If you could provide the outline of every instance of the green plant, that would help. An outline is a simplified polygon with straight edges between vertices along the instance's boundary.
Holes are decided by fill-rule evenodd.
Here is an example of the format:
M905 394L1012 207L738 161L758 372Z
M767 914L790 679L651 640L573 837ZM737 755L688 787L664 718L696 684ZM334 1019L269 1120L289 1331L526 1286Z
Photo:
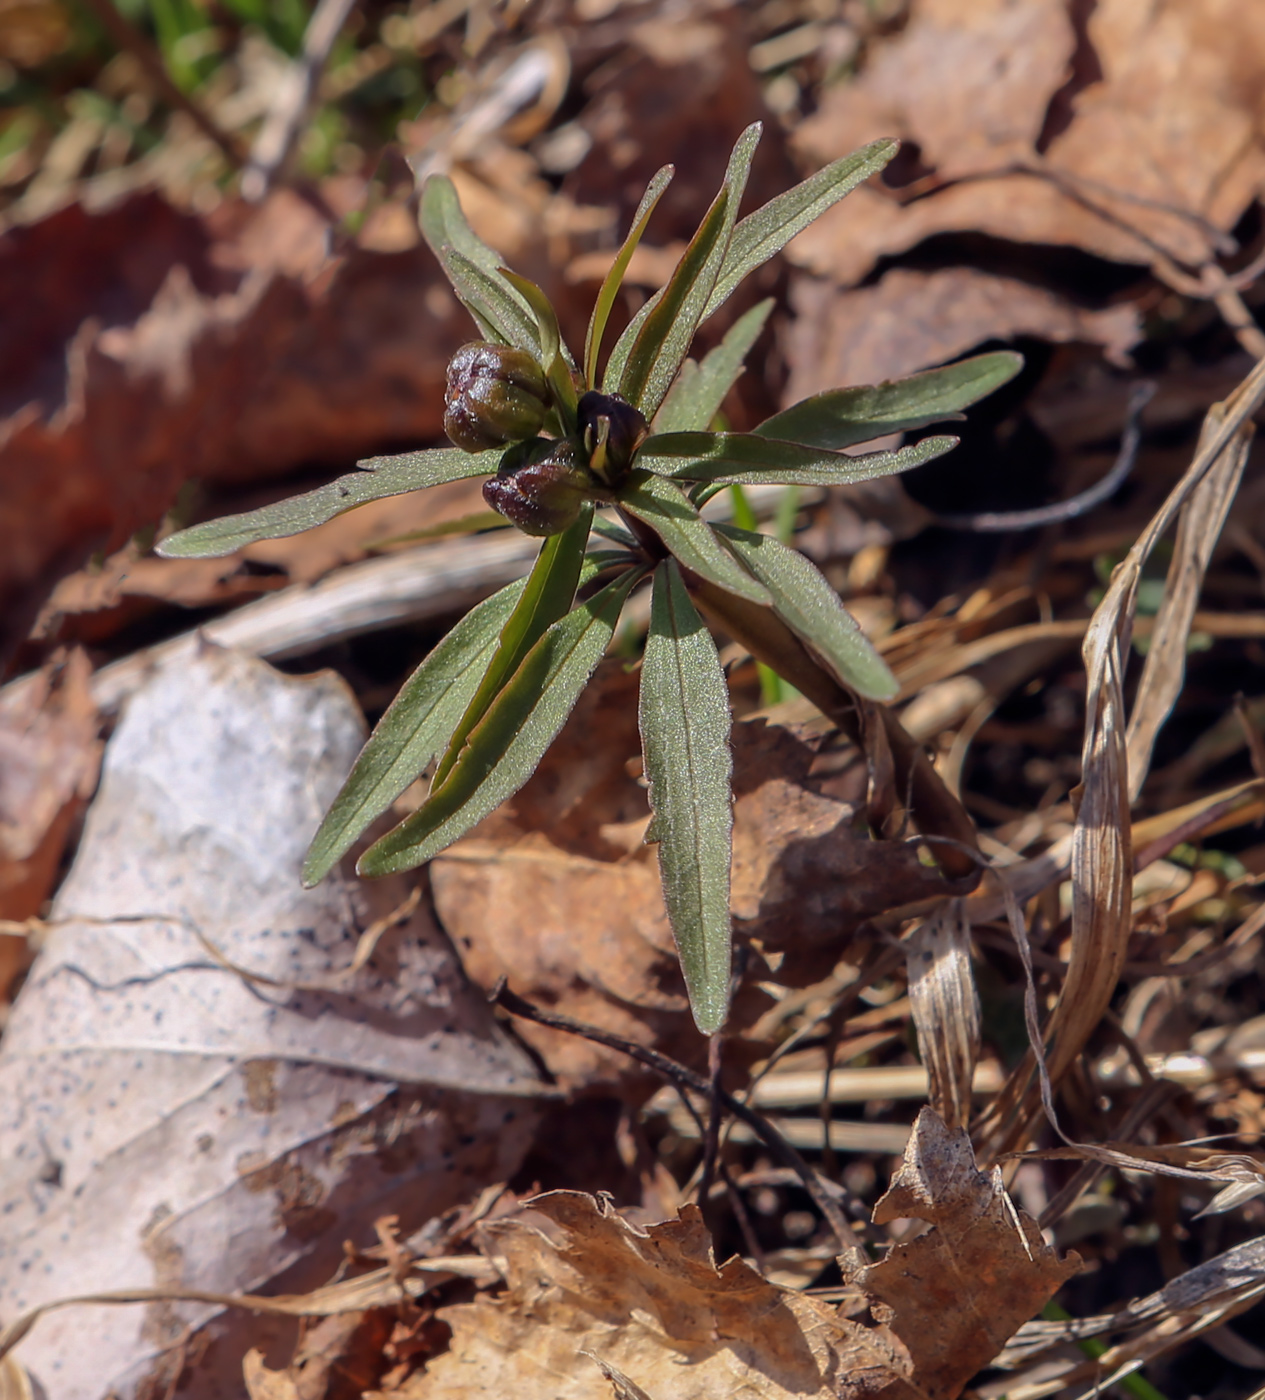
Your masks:
M437 760L425 804L361 855L358 872L373 876L408 870L435 856L520 788L539 763L605 652L631 591L652 577L651 621L641 672L640 723L664 893L697 1025L713 1033L726 1019L730 976L731 773L728 688L705 616L808 695L828 686L877 701L894 697L897 682L827 582L805 557L769 535L704 520L699 509L725 486L758 483L829 486L901 472L944 454L958 439L934 436L899 450L849 456L842 448L951 417L1016 374L1022 361L1012 353L990 354L892 383L825 392L779 413L750 433L707 431L772 309L768 299L743 314L701 363L686 358L697 329L751 273L831 205L888 162L898 144L881 140L828 167L740 221L736 216L761 128L746 130L732 153L723 185L667 283L634 316L597 375L605 327L633 251L673 173L667 166L653 179L594 305L581 361L563 344L554 310L539 287L508 270L466 224L452 182L433 176L421 192L421 229L485 340L458 353L450 367L446 425L457 446L364 461L361 470L302 497L182 531L161 543L160 553L175 557L224 555L256 540L296 534L367 501L461 478L484 476L488 504L544 544L528 577L491 596L461 620L415 671L372 735L309 850L303 880L317 883L413 780Z

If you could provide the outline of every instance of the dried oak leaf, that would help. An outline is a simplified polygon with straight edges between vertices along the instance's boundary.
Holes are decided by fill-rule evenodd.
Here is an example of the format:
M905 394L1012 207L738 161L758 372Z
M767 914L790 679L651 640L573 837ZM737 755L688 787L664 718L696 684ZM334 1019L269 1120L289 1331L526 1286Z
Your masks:
M0 1053L0 1311L7 1323L41 1303L120 1287L297 1292L324 1281L340 1260L342 1240L368 1233L376 1216L395 1211L410 1229L516 1170L532 1135L539 1081L526 1054L499 1031L425 908L409 907L399 881L367 885L341 873L309 892L298 881L305 847L363 742L364 724L353 696L332 673L296 679L242 654L209 647L191 660L160 670L132 697L106 749L101 787L89 811L77 857L52 906L49 937L15 1003ZM93 1313L91 1348L82 1347L83 1313L71 1307L41 1318L16 1353L50 1396L70 1400L162 1394L190 1362L181 1395L198 1400L238 1394L245 1346L264 1345L292 1325L174 1299ZM352 963L363 931L387 918L369 961Z
M512 990L529 1000L688 1060L698 1059L703 1043L693 1025L662 899L655 850L642 842L650 818L645 789L638 778L637 677L614 660L604 664L535 774L517 795L429 866L436 912L460 949L468 975L489 990L503 976ZM816 980L830 969L861 922L888 908L947 891L944 882L905 842L873 840L858 822L859 802L812 772L821 741L802 730L754 720L734 724L734 842L732 896L736 935L785 956L775 977L791 984ZM642 1082L642 1073L623 1056L561 1032L523 1023L518 1028L568 1089ZM739 1028L765 1009L762 995L747 991L736 1002L731 1024Z
M15 369L4 381L8 420L0 425L0 602L10 634L0 637L0 652L25 630L52 584L96 549L116 550L132 532L157 522L187 479L235 483L277 478L304 461L343 465L389 442L421 443L440 434L445 361L469 327L428 251L418 248L390 255L357 250L330 258L323 222L294 195L280 191L257 211L229 204L210 223L174 213L153 195L138 196L105 213L90 216L74 208L0 238L0 296L11 313L9 325L39 327L32 355L15 334L0 338L0 363Z
M697 1208L686 1205L676 1219L638 1229L602 1202L580 1193L554 1192L528 1202L522 1214L482 1229L479 1244L507 1282L504 1293L440 1311L453 1330L451 1347L396 1392L410 1400L457 1400L496 1393L524 1400L609 1400L612 1373L651 1400L711 1400L718 1395L767 1400L951 1400L1079 1265L1076 1255L1060 1262L1033 1222L1010 1206L997 1174L978 1173L965 1132L950 1133L930 1109L923 1109L892 1187L875 1212L879 1221L914 1215L933 1227L910 1243L894 1245L881 1263L844 1270L866 1291L876 1325L865 1326L828 1304L769 1282L738 1257L717 1266Z
M791 260L854 285L881 257L899 254L934 234L974 231L1017 242L1070 245L1115 261L1150 265L1160 256L1197 266L1225 247L1225 237L1265 185L1265 157L1259 95L1265 82L1265 11L1228 0L1173 0L1158 10L1150 0L1099 0L1077 36L1073 0L915 0L902 32L875 45L859 77L826 93L817 112L795 134L802 157L819 166L878 136L898 136L913 144L917 197L902 203L896 190L870 185L831 211L791 244Z

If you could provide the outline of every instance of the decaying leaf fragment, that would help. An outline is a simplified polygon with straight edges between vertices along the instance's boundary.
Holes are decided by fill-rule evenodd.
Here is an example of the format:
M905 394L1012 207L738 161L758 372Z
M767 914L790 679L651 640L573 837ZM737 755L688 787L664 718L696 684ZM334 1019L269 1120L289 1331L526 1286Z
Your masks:
M598 1199L562 1190L533 1199L518 1216L484 1226L480 1245L507 1281L504 1293L448 1308L440 1314L454 1330L451 1347L399 1392L411 1400L458 1400L487 1395L513 1395L518 1400L608 1400L617 1377L616 1392L664 1400L757 1400L914 1400L914 1396L951 1400L1080 1265L1075 1254L1062 1261L1043 1242L1036 1224L1013 1208L996 1173L979 1173L965 1131L950 1132L929 1108L919 1118L902 1167L875 1214L880 1223L907 1215L926 1220L934 1227L909 1243L896 1245L879 1265L844 1266L845 1278L868 1293L875 1325L865 1326L818 1299L776 1286L737 1257L717 1266L698 1210L686 1205L677 1219L638 1229Z

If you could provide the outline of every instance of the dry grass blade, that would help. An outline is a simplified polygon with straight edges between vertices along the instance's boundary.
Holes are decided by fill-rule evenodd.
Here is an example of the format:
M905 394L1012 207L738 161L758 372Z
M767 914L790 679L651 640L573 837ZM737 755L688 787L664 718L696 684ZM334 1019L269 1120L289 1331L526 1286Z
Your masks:
M1156 735L1174 706L1184 681L1186 649L1197 603L1207 569L1243 474L1253 434L1252 426L1246 423L1196 487L1181 509L1174 552L1126 736L1130 801L1136 801L1147 775ZM1220 415L1208 415L1201 437L1201 446L1216 429Z
M964 1126L970 1118L973 1079L981 1042L980 1007L970 961L969 925L960 900L952 900L915 928L906 941L909 993L920 1055L929 1077L929 1102L951 1130Z
M422 1295L439 1280L457 1276L488 1285L497 1279L496 1271L488 1261L477 1254L416 1260L411 1263L409 1276L400 1281L389 1267L375 1270L360 1277L314 1290L309 1294L272 1296L221 1293L207 1290L171 1288L143 1288L112 1290L59 1299L29 1310L0 1331L0 1360L4 1359L46 1313L71 1306L147 1304L176 1301L192 1301L283 1316L314 1317L394 1305Z

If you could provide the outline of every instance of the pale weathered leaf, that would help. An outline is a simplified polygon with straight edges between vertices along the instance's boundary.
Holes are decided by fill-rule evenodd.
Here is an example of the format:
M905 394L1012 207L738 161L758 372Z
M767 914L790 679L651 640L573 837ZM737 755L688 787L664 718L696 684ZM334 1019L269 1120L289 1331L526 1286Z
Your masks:
M374 730L314 838L303 865L303 882L309 886L319 883L362 834L421 773L446 744L479 685L498 646L501 631L523 592L528 580L521 580L503 589L473 609L438 643L406 682Z
M720 1029L728 1011L731 952L730 877L732 814L729 692L713 639L690 599L676 562L668 559L655 569L649 630L641 673L639 722L665 901L675 936L696 1023L707 1035Z
M775 611L824 662L842 683L868 698L889 700L900 690L895 677L819 570L803 555L770 536L718 524L715 529L741 561L769 591Z
M974 1075L981 1044L980 1006L970 960L970 926L960 900L949 900L904 939L910 1000L920 1056L929 1077L929 1103L949 1129L964 1128L971 1118Z
M156 552L164 557L179 558L223 557L260 540L282 538L299 534L367 502L457 480L495 473L503 452L498 449L473 455L451 446L381 458L365 459L356 471L312 491L245 513L210 521L177 532L156 544Z
M336 875L314 892L299 885L302 852L364 736L356 701L334 675L294 679L239 654L206 647L199 656L158 672L131 699L107 747L102 782L74 864L54 903L47 942L13 1009L0 1054L0 1315L12 1321L33 1305L100 1290L172 1286L229 1294L261 1288L285 1271L294 1290L325 1281L342 1256L342 1240L366 1233L379 1213L397 1211L408 1230L466 1196L471 1176L500 1179L515 1169L530 1137L538 1081L527 1057L499 1032L425 908L390 919L407 892L399 883L370 887ZM190 1358L182 1394L197 1399L240 1392L240 1355L266 1339L264 1322L208 1304L93 1311L90 1347L76 1309L43 1317L16 1351L50 1398L84 1400L163 1393ZM364 930L382 917L392 924L362 971L340 979ZM206 1324L215 1345L186 1352L171 1342ZM331 982L333 991L295 989Z

